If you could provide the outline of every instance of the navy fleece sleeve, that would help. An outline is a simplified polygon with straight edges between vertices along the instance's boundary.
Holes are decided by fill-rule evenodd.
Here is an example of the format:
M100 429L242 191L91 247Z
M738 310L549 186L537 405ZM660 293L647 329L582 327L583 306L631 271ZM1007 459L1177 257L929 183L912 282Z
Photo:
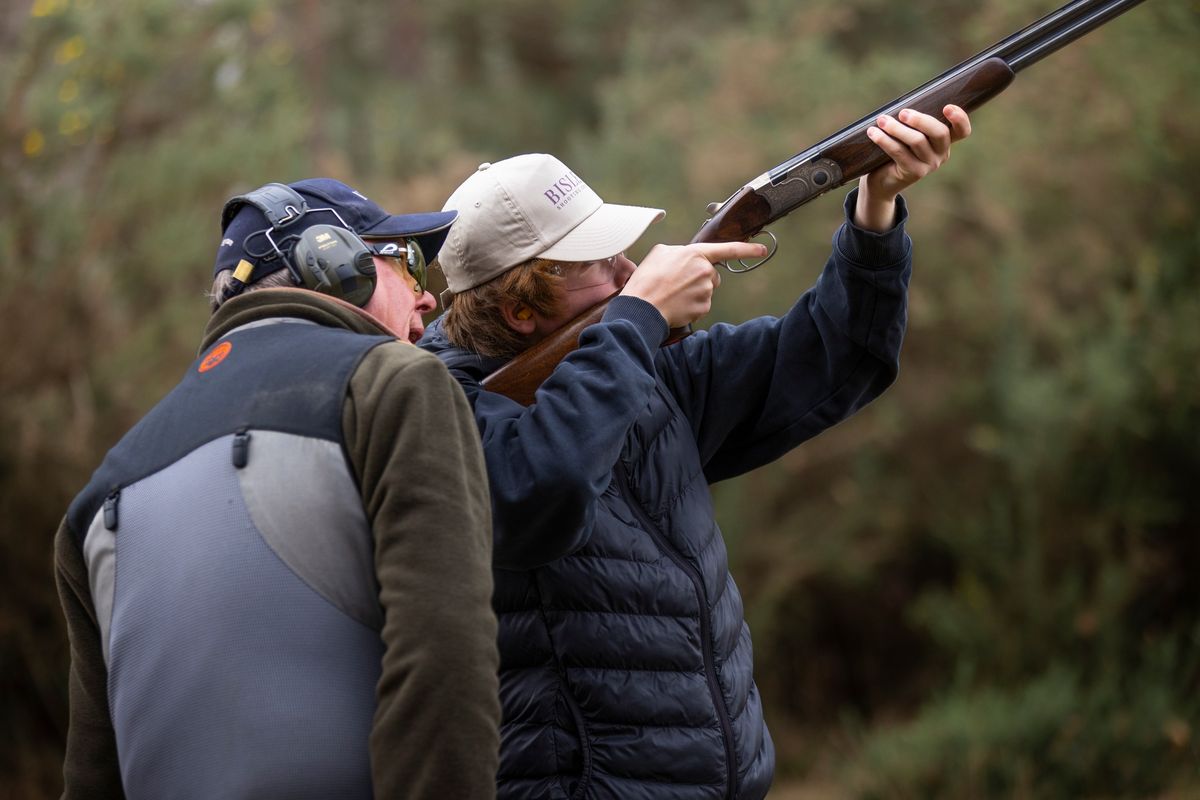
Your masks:
M719 324L661 352L660 363L664 378L691 420L710 483L737 475L774 460L798 444L849 416L882 392L895 379L906 320L907 285L911 271L911 243L902 229L908 213L902 199L898 200L896 227L879 235L856 228L851 221L857 189L846 200L847 221L835 235L833 252L816 284L782 318L764 317L736 326Z
M480 429L491 487L494 531L494 563L499 568L526 569L556 560L578 548L587 540L594 518L594 503L607 486L627 433L655 387L654 356L667 333L667 323L653 306L637 298L618 297L611 302L601 322L586 329L580 338L580 347L562 361L536 393L535 403L527 408L501 395L482 390L468 391Z

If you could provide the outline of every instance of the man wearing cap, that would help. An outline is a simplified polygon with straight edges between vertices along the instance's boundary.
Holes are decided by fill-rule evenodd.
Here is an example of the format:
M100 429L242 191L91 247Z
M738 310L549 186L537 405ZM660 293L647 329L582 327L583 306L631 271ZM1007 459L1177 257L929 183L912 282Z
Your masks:
M763 247L744 243L656 246L637 267L622 254L663 211L605 203L571 170L553 156L531 153L480 167L445 203L460 215L438 257L452 297L445 314L431 325L421 344L440 356L465 388L480 429L490 478L494 519L495 608L499 617L503 714L499 798L595 797L700 799L764 797L771 782L775 755L753 679L750 637L707 485L764 465L868 403L894 379L905 320L906 289L911 265L905 205L898 193L947 159L951 142L970 134L966 113L948 106L952 128L927 115L908 113L884 120L872 137L894 160L865 178L846 200L847 216L821 278L784 316L698 331L677 344L663 347L670 328L686 325L706 313L718 279L712 261L762 256ZM588 307L617 291L599 323L588 326L527 407L481 387L484 377Z
M486 798L494 794L498 741L496 622L491 607L490 512L478 435L463 394L438 360L412 345L433 302L424 285L424 257L435 256L456 214L391 215L340 181L317 179L265 186L226 204L213 286L214 309L197 358L174 389L112 449L67 513L55 539L56 575L71 642L70 721L64 772L66 798L327 798L331 797Z

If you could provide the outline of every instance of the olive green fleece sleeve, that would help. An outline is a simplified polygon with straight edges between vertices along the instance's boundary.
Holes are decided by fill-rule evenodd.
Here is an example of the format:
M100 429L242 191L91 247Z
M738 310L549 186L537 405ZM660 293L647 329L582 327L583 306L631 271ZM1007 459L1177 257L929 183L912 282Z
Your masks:
M71 660L68 678L69 700L69 723L64 764L64 799L105 800L124 797L107 697L107 669L104 661L99 629L82 554L64 520L54 539L56 583L68 630Z
M403 342L378 346L364 360L352 378L343 413L344 435L375 541L375 563L384 615L383 637L385 648L370 747L375 796L381 798L494 798L499 744L498 656L492 594L490 501L482 452L473 416L460 389L439 360Z

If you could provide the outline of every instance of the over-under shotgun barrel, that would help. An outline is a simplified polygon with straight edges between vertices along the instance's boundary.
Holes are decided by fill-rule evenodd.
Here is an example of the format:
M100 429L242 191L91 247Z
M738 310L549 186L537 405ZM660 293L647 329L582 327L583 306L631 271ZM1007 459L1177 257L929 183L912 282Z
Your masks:
M742 240L758 234L763 227L817 197L887 163L888 157L867 138L866 131L883 114L893 115L908 107L946 121L941 111L950 102L971 112L1004 90L1021 70L1145 0L1075 0L966 60L756 178L725 201L691 241L698 242Z
M759 234L765 226L817 197L885 164L890 158L867 138L866 131L882 113L893 114L907 107L944 119L940 109L952 103L970 112L1003 91L1020 71L1137 5L1145 0L1074 0L880 108L754 179L729 197L693 237L692 242L741 241ZM611 296L508 363L483 381L484 387L527 405L534 402L536 390L565 356L576 348L581 331L601 319Z

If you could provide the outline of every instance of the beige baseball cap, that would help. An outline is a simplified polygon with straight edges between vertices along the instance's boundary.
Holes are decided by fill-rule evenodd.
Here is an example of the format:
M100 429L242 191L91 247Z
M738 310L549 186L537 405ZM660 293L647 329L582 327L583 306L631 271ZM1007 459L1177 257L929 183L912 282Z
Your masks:
M616 255L634 244L651 224L666 216L662 209L607 204L562 161L548 154L524 154L493 163L483 163L448 199L443 210L459 212L437 257L447 281L448 295L480 285L535 257L567 262L593 261Z

